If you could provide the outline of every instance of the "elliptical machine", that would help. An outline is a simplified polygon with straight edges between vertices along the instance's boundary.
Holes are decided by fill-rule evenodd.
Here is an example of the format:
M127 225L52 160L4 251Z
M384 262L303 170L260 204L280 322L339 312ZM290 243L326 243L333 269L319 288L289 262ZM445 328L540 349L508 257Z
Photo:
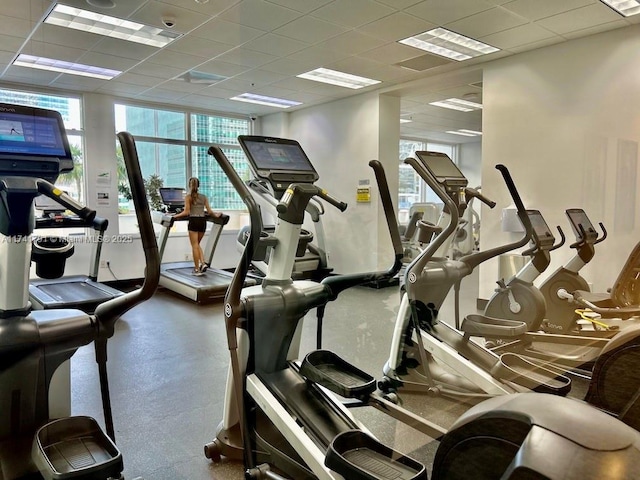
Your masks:
M216 440L205 446L205 455L216 460L220 455L245 457L246 478L297 479L426 479L425 466L376 441L330 391L372 406L428 431L429 423L412 415L374 393L375 381L365 373L326 350L311 352L300 365L287 359L296 357L299 322L309 310L336 299L341 291L382 275L390 275L399 268L402 251L395 220L382 169L378 162L371 162L379 183L395 251L394 267L383 273L340 275L326 278L321 283L290 279L293 260L306 204L311 196L317 196L343 211L347 206L311 183L291 183L279 205L275 247L271 244L270 270L262 285L241 289L252 256L264 254L260 214L250 193L219 147L212 147L208 150L217 160L247 206L251 219L251 228L244 251L225 301L225 319L231 359L225 406L225 420ZM525 395L511 397L500 405L479 405L448 432L432 427L435 436L443 439L434 463L434 479L470 479L470 467L476 479L518 478L524 472L536 472L540 478L561 479L569 469L580 478L597 478L608 467L599 460L615 456L619 464L622 478L638 466L638 433L586 405L554 397ZM587 431L608 430L617 440L614 449L571 428L560 428L568 412L585 417ZM278 150L279 159L297 163L307 157L299 152ZM547 456L563 451L555 465L548 465ZM505 426L515 427L516 435L505 434ZM544 442L531 441L539 435L546 437ZM282 145L278 138L272 142Z
M132 142L126 134L119 134L135 205L147 267L143 287L99 305L92 316L76 309L32 310L28 298L29 271L34 223L33 199L43 193L87 221L95 218L96 212L80 204L52 185L59 174L70 171L73 164L61 116L58 112L30 107L2 104L0 108L0 119L20 126L25 138L14 141L3 139L0 143L0 264L0 480L7 480L40 478L62 480L79 480L121 478L122 457L114 443L114 431L106 371L107 341L114 333L115 323L121 315L153 294L157 285L159 266L158 254L141 172ZM69 359L79 347L91 343L95 344L107 435L102 430L94 419L87 417L70 417L50 420L49 392L53 375L61 364Z
M503 253L524 246L534 231L530 216L539 212L526 210L506 167L498 165L517 208L518 217L526 230L523 238L511 244L464 257L457 261L435 256L457 225L458 199L467 181L447 156L429 152L416 152L418 159L406 160L446 204L452 215L446 228L438 233L425 251L408 267L405 288L397 318L389 359L384 368L385 378L380 385L386 392L400 389L462 397L493 396L528 390L565 395L571 390L571 380L565 374L569 368L560 368L549 357L557 359L558 355L545 350L542 360L535 356L539 342L558 345L563 348L591 346L598 354L588 358L595 361L585 401L617 416L633 427L640 429L640 330L630 327L612 340L561 335L531 333L526 322L476 315L467 315L457 328L438 320L438 312L450 289L482 262ZM491 350L473 341L472 337L503 340L504 344ZM578 366L588 361L578 356L574 360ZM456 289L456 324L459 313ZM552 235L547 227L542 236ZM443 363L448 369L441 368L437 362Z

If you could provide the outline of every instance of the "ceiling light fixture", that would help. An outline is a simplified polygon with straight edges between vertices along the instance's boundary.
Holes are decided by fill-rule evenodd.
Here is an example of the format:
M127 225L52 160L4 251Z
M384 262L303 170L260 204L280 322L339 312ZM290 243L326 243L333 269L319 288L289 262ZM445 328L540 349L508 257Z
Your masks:
M281 108L288 108L303 104L300 102L261 95L250 93L243 93L243 94L230 98L233 100L263 105L276 107Z
M175 79L180 80L190 83L195 84L201 84L212 85L228 78L223 76L194 70L191 70L180 76Z
M58 3L43 22L50 24L97 34L143 44L161 48L178 38L182 36L182 34L165 30L131 21L63 5Z
M464 129L459 129L458 131L462 133L465 133L473 135L482 135L482 133L483 132L479 131Z
M632 16L640 13L640 2L636 0L600 0L604 3L613 9L617 12L626 17Z
M474 137L478 135L474 134L466 133L465 132L458 130L460 131L446 131L446 133L452 134L469 137Z
M411 123L412 121L413 120L409 119L400 118L400 122L401 124L404 123Z
M109 80L122 73L121 71L94 66L35 56L19 54L12 65L57 72Z
M466 60L475 57L492 53L499 51L499 49L466 36L458 34L444 28L439 27L415 36L409 37L398 42L410 46L441 56L458 61Z
M442 101L431 102L428 104L440 107L464 112L468 112L481 109L483 108L482 104L461 99L455 98L450 98Z
M358 89L381 83L381 81L358 76L346 73L325 68L317 68L317 69L298 75L296 77L353 89Z

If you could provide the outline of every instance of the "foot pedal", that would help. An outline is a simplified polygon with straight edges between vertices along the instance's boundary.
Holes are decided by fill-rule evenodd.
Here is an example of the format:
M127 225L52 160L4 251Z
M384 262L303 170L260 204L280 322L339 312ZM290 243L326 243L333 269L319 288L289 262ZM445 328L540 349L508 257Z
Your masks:
M337 435L329 447L325 461L326 466L347 479L354 480L427 480L427 473L424 465L387 447L362 431L356 430L350 430Z
M500 379L515 383L536 392L565 396L568 394L571 388L571 379L550 369L532 362L514 353L505 353L500 356L500 360L491 370L491 374Z
M300 368L300 374L309 380L322 386L346 398L365 398L376 390L376 381L373 377L347 362L332 352L325 350L317 350L308 354L303 361Z
M45 480L61 480L87 478L118 478L123 469L122 455L116 446L102 430L93 418L77 416L60 419L50 422L38 430L34 439L31 457Z

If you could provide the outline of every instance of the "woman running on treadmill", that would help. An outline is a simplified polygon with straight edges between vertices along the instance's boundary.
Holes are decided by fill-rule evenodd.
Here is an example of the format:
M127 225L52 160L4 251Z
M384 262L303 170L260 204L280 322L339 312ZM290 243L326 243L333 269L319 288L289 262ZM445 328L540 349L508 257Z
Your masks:
M185 209L181 212L175 215L174 218L189 217L188 228L189 239L191 246L194 265L193 275L198 276L202 276L209 266L204 261L204 254L200 244L206 230L206 216L220 217L222 213L213 211L206 196L198 192L200 182L197 177L191 177L188 182L189 192L185 198Z

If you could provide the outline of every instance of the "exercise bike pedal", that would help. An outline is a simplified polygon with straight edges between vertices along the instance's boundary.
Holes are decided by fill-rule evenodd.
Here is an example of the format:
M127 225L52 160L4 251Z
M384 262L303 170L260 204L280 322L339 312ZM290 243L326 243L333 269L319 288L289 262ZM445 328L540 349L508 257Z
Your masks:
M345 478L352 480L372 480L393 478L399 480L427 480L427 473L424 465L382 444L367 434L359 430L349 430L341 433L336 436L329 447L325 460L325 465Z
M361 399L367 397L376 390L376 382L373 377L347 362L334 353L326 350L317 350L306 355L300 367L300 374L310 381L322 386L339 395L345 398L356 398Z

